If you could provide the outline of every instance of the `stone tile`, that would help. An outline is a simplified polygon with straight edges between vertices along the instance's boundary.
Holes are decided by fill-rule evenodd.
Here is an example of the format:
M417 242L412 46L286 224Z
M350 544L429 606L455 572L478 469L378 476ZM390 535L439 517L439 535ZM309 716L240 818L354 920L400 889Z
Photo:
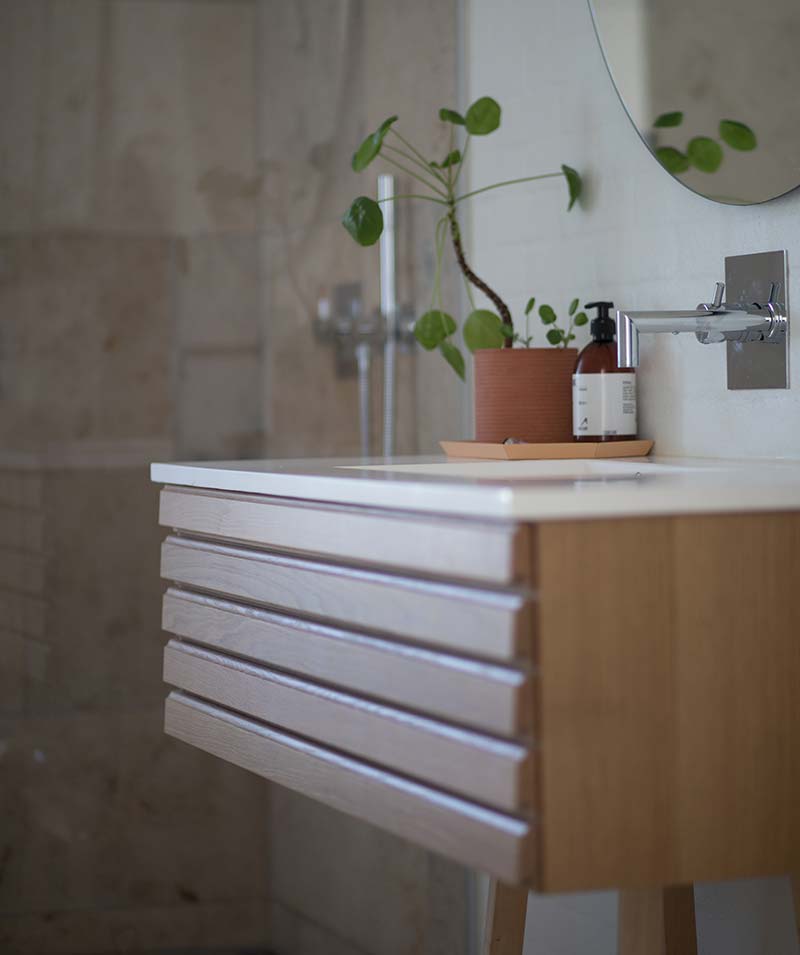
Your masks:
M139 703L160 700L164 693L161 678L162 639L160 624L159 546L162 533L157 524L158 490L150 481L146 468L106 470L78 470L49 472L46 479L46 528L49 559L46 584L47 614L42 640L44 646L29 647L27 705L30 713L44 713L64 708L117 709Z
M0 718L4 718L21 712L24 704L26 679L25 674L25 650L26 638L22 635L0 627Z
M48 3L45 8L44 34L38 47L29 50L29 55L44 51L41 61L45 79L39 106L39 153L41 184L37 197L37 229L78 228L90 226L95 220L97 201L103 185L102 165L104 160L101 128L98 121L102 102L109 91L103 86L107 36L106 29L110 5L98 0L74 0L70 4Z
M159 952L169 955L196 955L210 950L215 955L273 955L263 944L267 934L265 901L245 899L228 902L147 907L141 906L111 910L61 911L15 916L0 916L0 947L5 955L93 955L155 955Z
M44 523L42 514L37 511L9 506L0 505L0 546L19 551L35 554L41 554L43 546Z
M263 400L263 374L262 353L259 347L239 349L213 349L201 352L188 352L182 356L179 384L178 431L179 455L185 459L227 459L257 457L262 452L264 423Z
M45 0L9 0L0 5L0 86L6 93L0 116L0 220L4 231L22 231L32 229L36 220L36 199L39 182L38 111L44 76L42 51L45 23Z
M221 234L204 236L181 240L177 244L176 267L176 304L179 346L182 352L192 349L206 350L217 348L260 348L262 335L260 262L257 237Z
M280 955L371 955L371 951L356 947L351 942L335 937L332 932L278 902L271 901L269 905L269 942Z
M341 228L337 222L298 234L288 243L273 237L264 238L262 245L262 261L269 292L265 307L268 317L266 399L269 415L268 454L278 456L312 456L358 454L358 387L353 369L345 377L339 373L334 345L316 338L312 325L320 298L332 299L336 283L362 281L367 269L361 249L340 236Z
M18 633L33 637L43 637L45 632L45 602L42 598L16 592L12 590L0 588L0 618L8 629Z
M182 901L198 904L266 897L267 885L267 789L262 779L163 734L163 705L120 717L120 746L117 814L120 825L120 872L122 895L130 902L141 906L174 904Z
M259 90L258 155L264 178L260 216L260 227L284 236L309 225L337 221L352 198L363 190L350 168L351 156L364 134L361 104L363 100L362 45L364 34L364 5L340 0L258 0L259 73L257 80ZM276 110L273 90L292 90L291 105Z
M255 202L261 183L255 167L254 124L254 14L252 3L182 2L141 3L134 0L120 0L113 4L110 44L114 51L108 112L102 118L107 127L109 196L103 219L105 225L115 230L189 235L212 231L249 231L255 227Z
M43 483L41 474L34 471L18 471L0 468L0 507L10 507L34 510L41 506Z
M372 955L413 955L423 951L428 955L453 955L465 951L465 921L466 883L463 869L395 837L279 787L272 787L270 805L270 880L272 897L332 936Z
M398 126L406 137L429 159L443 158L448 151L449 129L438 120L438 111L443 106L457 107L456 45L458 12L456 0L409 0L401 5L387 0L376 0L365 5L362 69L369 81L364 83L365 97L363 108L368 129L377 125L384 117L399 115Z
M43 556L39 554L31 554L0 546L0 588L5 588L28 595L41 595L43 591L45 563Z
M168 435L170 428L170 307L171 245L167 240L151 239L65 236L49 238L7 238L0 241L0 307L8 318L4 331L4 398L0 412L0 435L6 447L26 448L34 441L40 446L50 441L112 437L117 440Z
M118 899L120 858L115 843L119 821L112 808L118 747L116 723L105 715L61 715L53 719L20 719L1 728L3 776L14 783L2 787L3 830L2 837L3 877L0 883L0 913L16 913L110 905Z
M0 914L41 914L103 908L146 910L159 906L185 906L198 912L207 904L262 899L267 889L265 790L262 780L164 736L160 705L119 715L60 713L52 718L22 719L0 726L0 748L4 777L14 781L0 793L4 824L0 847L3 863L0 884ZM140 944L130 918L126 933L131 946Z

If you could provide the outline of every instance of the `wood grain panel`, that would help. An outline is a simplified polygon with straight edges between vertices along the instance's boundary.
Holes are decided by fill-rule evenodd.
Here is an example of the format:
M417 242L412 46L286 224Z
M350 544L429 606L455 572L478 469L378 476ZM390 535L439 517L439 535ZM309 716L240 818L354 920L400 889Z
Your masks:
M374 702L174 640L168 643L164 656L164 680L171 685L318 742L498 808L512 812L531 807L531 771L529 751L525 746L480 734Z
M525 594L520 591L496 591L436 583L252 551L183 538L169 537L162 546L162 577L185 585L331 621L459 651L466 654L511 661L530 654L529 608Z
M492 878L489 886L482 955L522 955L524 942L528 895L527 886L512 886Z
M753 514L732 518L704 517L675 519L675 678L678 691L675 719L677 793L675 823L681 833L680 869L696 872L695 881L720 877L710 873L722 872L725 877L783 873L800 867L800 545L800 514Z
M531 868L532 835L530 822L485 808L329 750L179 693L170 693L165 710L165 732L214 755L369 822L469 866L482 869L510 882L525 881Z
M264 546L272 549L333 558L342 562L384 566L416 573L507 585L527 578L527 528L509 523L434 517L370 509L287 501L255 495L167 487L161 492L160 523L176 530Z
M501 735L527 734L531 731L531 675L528 670L463 658L443 652L332 627L190 592L170 589L164 597L162 625L166 631L215 649L390 702Z
M546 820L542 847L543 885L593 888L626 883L626 879L658 881L672 848L669 825L673 765L669 727L672 717L671 578L669 521L584 522L541 527L540 570L543 590L540 611L540 672L540 714L537 732L540 738L541 812ZM577 579L564 568L575 568ZM588 586L579 585L584 575Z
M697 938L693 886L669 886L662 888L624 890L620 893L618 925L618 955L697 955Z
M800 581L800 514L764 514L558 523L540 527L539 666L537 728L542 829L541 886L553 892L606 887L678 884L798 870L800 863L800 692L800 603L794 594ZM577 587L565 568L577 568L586 584Z

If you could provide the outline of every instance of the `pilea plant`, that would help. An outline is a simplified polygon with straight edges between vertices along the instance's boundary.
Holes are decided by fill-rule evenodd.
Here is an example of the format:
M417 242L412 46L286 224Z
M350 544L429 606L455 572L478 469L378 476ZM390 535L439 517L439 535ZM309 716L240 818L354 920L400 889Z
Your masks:
M512 347L516 341L530 343L530 335L523 340L515 330L510 309L500 295L473 271L465 257L458 209L464 201L492 189L562 176L568 187L568 210L572 209L582 190L581 177L575 169L562 164L560 171L542 173L494 183L462 193L458 187L472 137L489 135L500 126L501 106L489 96L474 101L464 115L450 108L440 108L439 119L450 127L449 148L444 158L438 161L429 159L400 133L396 125L398 116L389 117L362 142L352 158L352 170L361 172L378 156L415 180L424 190L394 197L386 201L417 199L439 204L443 211L435 229L436 268L430 309L420 316L415 325L415 337L426 350L438 349L462 380L466 373L463 353L453 339L458 327L454 317L443 309L441 290L441 270L445 244L448 233L472 308L463 325L463 340L468 349ZM379 203L367 196L359 196L353 201L342 220L347 231L359 245L369 246L377 242L383 230L383 215ZM483 292L496 310L476 308L471 287ZM555 335L548 333L548 340L554 345Z
M546 338L551 345L566 348L576 339L573 328L584 326L588 323L588 317L583 311L577 312L579 305L579 298L574 298L570 304L568 310L569 323L566 329L559 327L557 314L550 305L544 304L539 308L538 313L543 324L547 327ZM514 335L514 340L518 340L526 347L530 347L532 336L527 335L527 320L535 305L535 298L531 297L528 302L525 309L526 323L526 338Z
M724 160L724 152L720 142L708 136L696 136L688 141L685 152L671 146L658 146L655 150L656 157L667 170L674 175L685 173L692 167L704 173L713 173L718 170ZM722 119L719 123L718 128L719 139L731 148L740 151L751 151L757 148L757 138L752 129L739 121ZM653 124L653 129L675 129L683 123L684 115L683 111L672 111L660 114Z

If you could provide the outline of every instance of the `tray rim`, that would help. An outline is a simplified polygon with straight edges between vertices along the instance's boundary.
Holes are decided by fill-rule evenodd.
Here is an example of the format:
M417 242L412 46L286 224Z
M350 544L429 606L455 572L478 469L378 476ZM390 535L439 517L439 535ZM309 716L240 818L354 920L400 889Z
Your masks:
M480 442L473 440L443 440L438 443L448 458L490 460L544 460L599 459L641 457L649 455L653 448L655 441L648 439L632 439L618 442L583 442L529 443L506 445L498 443Z

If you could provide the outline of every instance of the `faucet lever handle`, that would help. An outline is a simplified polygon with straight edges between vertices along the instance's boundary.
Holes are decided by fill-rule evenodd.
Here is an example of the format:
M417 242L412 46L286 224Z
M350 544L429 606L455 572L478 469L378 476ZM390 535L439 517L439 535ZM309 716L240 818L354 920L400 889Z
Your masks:
M722 306L725 284L717 281L713 301L711 304L711 308L715 310L721 308Z

